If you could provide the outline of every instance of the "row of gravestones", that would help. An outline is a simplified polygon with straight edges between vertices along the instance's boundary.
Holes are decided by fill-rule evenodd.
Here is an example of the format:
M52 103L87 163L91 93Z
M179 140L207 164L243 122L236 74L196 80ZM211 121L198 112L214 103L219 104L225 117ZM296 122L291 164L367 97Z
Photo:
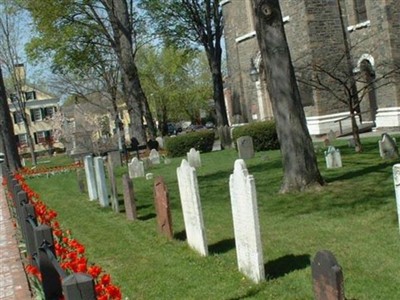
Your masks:
M399 157L398 149L395 138L391 137L388 133L384 133L381 138L378 142L380 156L384 159L395 159ZM338 168L342 167L342 161L340 151L339 149L336 149L332 146L328 146L328 150L324 152L325 156L326 165L328 169L333 168Z

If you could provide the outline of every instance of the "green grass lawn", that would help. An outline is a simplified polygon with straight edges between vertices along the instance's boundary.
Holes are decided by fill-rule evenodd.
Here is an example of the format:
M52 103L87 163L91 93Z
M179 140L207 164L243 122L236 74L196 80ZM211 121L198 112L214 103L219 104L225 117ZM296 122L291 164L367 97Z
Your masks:
M152 167L151 172L164 177L169 190L175 239L171 241L157 234L152 185L154 181L142 178L133 180L140 221L126 221L124 213L116 214L109 208L101 208L96 201L90 202L87 195L79 193L75 172L55 176L29 179L28 184L41 195L42 200L59 214L58 218L63 228L72 230L73 236L86 246L87 257L110 273L114 283L121 287L123 295L129 299L313 299L311 271L310 263L318 250L331 250L343 269L347 299L400 299L400 241L391 168L398 161L384 161L379 156L377 137L363 140L365 152L357 155L342 141L335 142L342 154L343 168L326 170L322 144L316 146L319 166L327 185L320 190L289 194L279 194L282 172L279 150L257 153L255 158L246 161L249 171L255 178L257 192L262 241L267 280L260 284L254 284L237 271L237 267L228 182L237 153L233 150L202 154L202 166L197 172L204 219L210 254L207 258L198 255L188 247L183 235L184 227L177 182L176 169L182 159L172 159L171 164ZM119 178L128 171L125 166L116 171ZM122 187L119 191L122 202Z

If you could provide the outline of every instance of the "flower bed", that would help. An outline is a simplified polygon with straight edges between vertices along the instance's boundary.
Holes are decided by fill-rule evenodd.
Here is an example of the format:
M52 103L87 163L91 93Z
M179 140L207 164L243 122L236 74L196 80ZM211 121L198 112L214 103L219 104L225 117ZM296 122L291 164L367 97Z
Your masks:
M85 256L85 247L72 237L70 230L63 230L60 226L59 222L56 220L57 214L54 210L49 209L40 198L38 194L29 187L26 183L22 174L16 174L15 176L22 188L26 192L29 201L34 207L38 223L49 225L52 229L54 240L54 246L57 258L60 265L67 274L76 273L85 273L89 274L94 278L96 295L98 300L118 300L122 298L120 288L112 284L110 275L105 273L100 266L88 262ZM41 276L39 271L36 266L29 265L25 268L38 295L42 295L41 286ZM5 176L3 180L3 185L6 185Z
M73 170L79 169L83 167L82 163L79 161L70 165L53 167L37 167L29 168L25 167L21 169L19 173L25 177L26 178L31 177L44 176L48 176L57 174L62 173L69 172Z

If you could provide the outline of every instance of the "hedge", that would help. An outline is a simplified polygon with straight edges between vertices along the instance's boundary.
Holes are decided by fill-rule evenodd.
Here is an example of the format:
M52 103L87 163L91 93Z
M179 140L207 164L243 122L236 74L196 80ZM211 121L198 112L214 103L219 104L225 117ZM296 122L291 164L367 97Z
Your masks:
M274 121L264 121L260 122L256 122L234 128L232 135L235 142L236 147L236 141L239 137L244 136L251 136L253 140L254 150L257 151L262 151L279 149L280 147L276 130L276 126Z
M200 131L183 134L173 137L168 138L165 142L165 148L169 157L175 157L186 156L187 152L189 152L191 148L195 148L197 150L201 152L210 152L212 151L215 135L214 131L210 130L202 130Z

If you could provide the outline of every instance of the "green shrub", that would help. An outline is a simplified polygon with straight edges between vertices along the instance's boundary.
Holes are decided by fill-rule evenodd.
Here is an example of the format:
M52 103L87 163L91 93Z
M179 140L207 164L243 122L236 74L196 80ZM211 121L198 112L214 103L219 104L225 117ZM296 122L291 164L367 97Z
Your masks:
M211 152L213 147L214 139L215 134L214 131L208 130L200 130L202 131L193 132L179 135L175 137L168 138L165 143L165 146L168 156L172 157L176 157L185 156L189 152L191 148L195 148L197 150L201 152Z
M239 137L244 136L251 136L253 140L254 150L257 151L262 151L278 149L280 148L276 130L275 121L264 121L262 122L256 122L245 125L244 126L236 127L233 131L232 135L236 146L236 141Z

